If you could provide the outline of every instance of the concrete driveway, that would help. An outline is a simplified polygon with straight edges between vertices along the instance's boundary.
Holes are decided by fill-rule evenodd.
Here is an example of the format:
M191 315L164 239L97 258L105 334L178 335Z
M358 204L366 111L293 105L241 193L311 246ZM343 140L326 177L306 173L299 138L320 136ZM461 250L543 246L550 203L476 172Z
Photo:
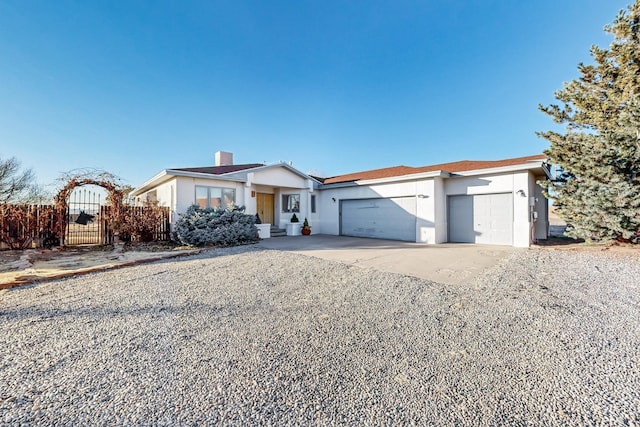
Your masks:
M282 250L384 271L409 275L447 284L458 284L472 279L514 252L520 250L509 246L462 244L453 243L432 245L376 239L326 235L313 235L309 236L293 236L264 239L258 245L268 249Z

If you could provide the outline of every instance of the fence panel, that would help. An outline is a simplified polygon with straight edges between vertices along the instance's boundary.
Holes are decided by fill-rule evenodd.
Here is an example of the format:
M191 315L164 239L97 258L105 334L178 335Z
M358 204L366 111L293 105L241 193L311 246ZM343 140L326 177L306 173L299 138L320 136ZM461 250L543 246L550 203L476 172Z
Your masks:
M60 231L62 227L60 215L56 215L56 208L52 205L21 205L5 204L0 206L0 248L5 249L24 249L32 247L50 247L59 243L60 239Z
M120 234L119 239L126 242L133 241L171 241L171 235L170 211L168 207L153 207L131 206L124 206L122 215L128 225L124 227L132 230ZM113 244L114 232L108 220L103 220L101 225L104 231L103 238L103 244ZM100 214L101 218L109 218L111 206L102 206Z
M64 215L57 213L55 206L51 205L15 205L5 204L0 206L0 249L22 249L34 247L50 247L62 243L66 245L85 244L113 244L113 231L109 224L108 215L111 206L100 206L92 220L81 216L81 211L73 212L68 209ZM129 225L135 229L135 233L121 234L120 239L126 241L167 241L171 240L170 212L168 207L143 207L125 206L122 213ZM90 215L87 211L83 211L86 215Z

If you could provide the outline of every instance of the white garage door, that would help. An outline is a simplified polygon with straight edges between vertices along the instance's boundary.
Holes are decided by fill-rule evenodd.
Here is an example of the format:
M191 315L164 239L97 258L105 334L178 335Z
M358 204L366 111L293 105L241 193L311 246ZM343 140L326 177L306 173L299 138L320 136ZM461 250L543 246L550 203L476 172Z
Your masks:
M340 234L348 236L365 237L407 241L416 242L416 197L402 197L400 198L389 198L346 200L340 201Z
M454 242L475 243L505 245L513 245L513 200L512 193L500 194L449 196L448 207L449 241Z

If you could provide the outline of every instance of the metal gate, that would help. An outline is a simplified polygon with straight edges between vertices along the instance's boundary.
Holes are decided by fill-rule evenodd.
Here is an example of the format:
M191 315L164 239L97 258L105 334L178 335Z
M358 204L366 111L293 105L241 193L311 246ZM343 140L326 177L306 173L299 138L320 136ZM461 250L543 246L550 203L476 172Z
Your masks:
M102 195L96 191L92 191L90 188L78 187L71 193L68 203L67 212L66 216L67 220L65 236L65 245L103 244L104 232L104 222L101 217L101 201Z

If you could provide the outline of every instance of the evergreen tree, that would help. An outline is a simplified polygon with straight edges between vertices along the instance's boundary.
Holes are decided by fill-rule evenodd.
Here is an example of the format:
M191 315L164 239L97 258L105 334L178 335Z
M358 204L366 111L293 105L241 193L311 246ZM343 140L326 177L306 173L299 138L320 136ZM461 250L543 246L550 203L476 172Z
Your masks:
M605 31L613 35L614 39L608 50L593 46L590 51L594 61L591 65L579 64L580 77L564 85L554 96L562 105L539 106L541 110L552 117L555 122L566 125L564 134L551 131L538 133L550 142L550 148L545 151L551 163L561 166L556 182L546 181L540 184L548 189L560 216L574 227L566 233L572 237L583 238L589 241L617 240L624 241L637 241L640 233L640 0L636 0L633 5L620 12L612 24L605 27Z

